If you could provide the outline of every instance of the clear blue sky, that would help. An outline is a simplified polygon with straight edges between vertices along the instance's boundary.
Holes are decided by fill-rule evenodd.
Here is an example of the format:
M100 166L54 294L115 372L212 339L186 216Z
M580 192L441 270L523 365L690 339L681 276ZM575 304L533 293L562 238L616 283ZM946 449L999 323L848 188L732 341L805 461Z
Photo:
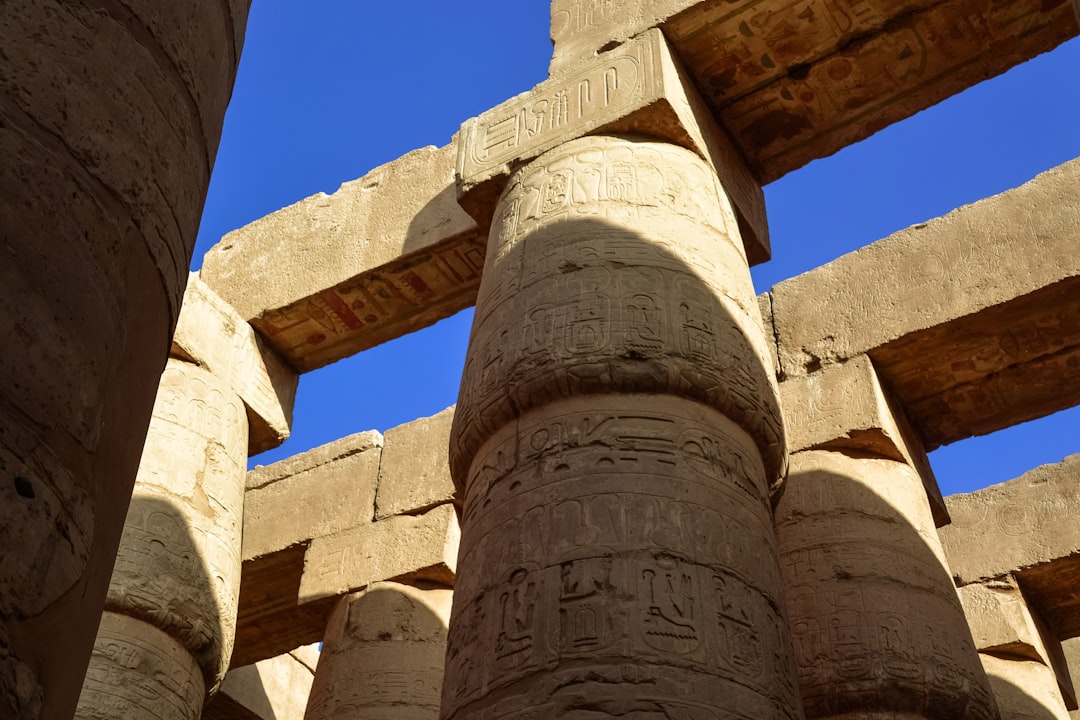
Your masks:
M202 254L227 232L319 191L331 193L340 185L419 146L447 144L461 122L544 80L551 51L547 0L420 0L410 3L335 1L254 0L241 64L214 171L192 267L200 267ZM813 163L766 187L774 260L752 271L758 291L902 228L1020 184L1051 167L1080 155L1080 41L1074 39L1060 48L917 115L831 157ZM280 448L253 459L263 465L356 431L387 428L436 412L455 402L472 313L467 311L428 329L301 377L292 438ZM1075 409L987 437L960 442L932 453L931 459L944 493L960 492L1009 479L1038 464L1057 461L1080 450L1080 411Z

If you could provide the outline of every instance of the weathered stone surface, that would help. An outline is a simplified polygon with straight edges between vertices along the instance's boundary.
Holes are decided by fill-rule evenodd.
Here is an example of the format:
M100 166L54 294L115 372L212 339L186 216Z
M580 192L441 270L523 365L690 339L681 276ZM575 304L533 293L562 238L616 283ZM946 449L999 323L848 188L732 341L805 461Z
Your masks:
M950 720L997 717L990 691L938 540L921 480L911 466L892 460L850 456L840 452L806 451L791 455L789 474L774 513L785 596L796 651L802 695L808 718L865 717L905 717Z
M883 379L906 408L911 423L919 428L927 450L978 433L985 433L1080 403L1080 254L1075 252L1080 210L1075 198L1080 191L1080 159L1051 170L1022 186L900 232L774 287L771 294L780 365L786 376L805 375L824 365L867 353Z
M17 713L34 713L35 720L71 720L93 643L160 375L185 284L202 205L243 38L247 1L176 4L11 0L0 11L0 313L0 332L7 350L0 354L0 450L6 480L0 491L0 687L16 687Z
M1073 678L1080 678L1080 638L1072 638L1062 642L1062 648L1070 674ZM1069 716L1070 720L1080 720L1080 709L1072 709ZM1073 687L1075 697L1075 680Z
M307 665L293 652L267 659L252 665L230 669L217 693L208 703L202 715L202 720L303 720L304 712L314 675L314 668ZM318 657L318 644L305 647L306 653L314 652Z
M240 578L241 527L243 512L248 420L242 403L226 384L202 368L170 358L162 378L106 601L106 609L145 621L178 640L202 668L208 692L216 690L228 667L233 643Z
M1039 662L998 657L984 653L979 653L1001 712L1001 720L1069 720L1069 714L1062 698L1052 670Z
M906 463L916 469L922 480L936 525L941 526L949 523L948 514L937 482L920 441L906 419L902 409L887 395L868 356L859 356L845 362L826 366L810 375L789 377L779 385L790 451L794 452L807 449L852 450Z
M453 592L448 589L423 589L400 583L380 582L340 600L327 626L322 655L307 707L306 720L333 720L344 717L375 717L385 720L433 720L438 717L447 631Z
M1023 659L1037 661L1051 668L1058 682L1059 690L1067 708L1076 709L1076 698L1068 666L1060 642L1052 635L1036 609L1030 606L1014 578L1008 576L998 579L966 585L959 588L959 596L978 652L1008 659Z
M298 597L301 604L353 592L379 580L429 580L449 585L453 583L456 567L460 532L456 510L448 503L420 515L391 517L313 540L306 553Z
M278 446L289 436L298 377L295 371L276 355L240 315L201 281L197 273L192 273L189 277L179 318L172 342L172 355L204 367L226 383L244 401L249 421L249 456Z
M796 718L801 715L788 628L785 622L768 496L786 461L775 381L734 213L711 168L697 154L673 145L609 136L586 136L566 143L514 171L495 213L452 434L451 473L464 495L462 543L448 646L441 718L628 716Z
M90 665L86 675L75 716L76 720L113 720L120 718L135 720L189 720L197 715L206 695L202 670L186 647L154 625L126 615L106 611L101 619Z
M341 187L333 195L318 194L229 233L206 254L200 274L203 280L255 327L279 353L301 372L313 369L431 324L472 304L482 268L484 241L472 219L457 204L454 183L455 145L429 147L413 151Z
M243 553L245 562L298 544L309 544L313 539L372 522L373 517L383 438L376 430L351 435L268 466L257 466L248 473L246 480Z
M661 139L691 149L707 160L718 176L737 213L745 253L752 265L769 260L770 250L762 189L747 171L742 157L719 126L691 83L683 75L660 31L650 31L628 44L604 54L567 76L549 80L463 124L459 136L458 177L460 202L486 229L495 211L495 203L514 165L529 161L566 142L592 133L625 134ZM590 192L584 184L569 189L575 199Z
M1077 21L1063 2L1042 3L1031 0L1003 3L978 0L863 2L764 3L756 1L632 0L628 1L556 0L552 3L553 75L565 75L599 52L653 27L661 27L749 161L755 175L766 183L815 159L834 152L974 84L1052 48L1078 33Z
M378 489L375 500L375 518L380 519L393 515L414 514L454 499L454 487L449 471L448 448L454 408L450 407L431 417L418 419L386 431L379 473Z
M1058 464L1040 466L1015 479L968 494L953 495L945 498L953 523L938 530L958 586L995 578L1011 573L1017 578L1028 600L1039 608L1057 638L1068 638L1080 635L1080 524L1062 519L1071 517L1080 505L1080 458L1080 454L1070 456Z

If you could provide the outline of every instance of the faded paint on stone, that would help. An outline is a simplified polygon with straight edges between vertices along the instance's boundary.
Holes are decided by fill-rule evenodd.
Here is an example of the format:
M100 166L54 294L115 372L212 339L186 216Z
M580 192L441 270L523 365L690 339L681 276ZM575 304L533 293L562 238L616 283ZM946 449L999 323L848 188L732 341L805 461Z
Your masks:
M775 512L785 596L790 619L807 719L851 716L933 718L941 720L990 719L998 715L939 542L921 480L911 467L893 460L849 456L839 452L809 451L792 454L789 474Z
M431 417L418 419L388 430L385 435L385 443L379 468L378 489L375 500L375 518L380 519L393 515L414 514L454 499L454 487L450 474L447 454L454 408L450 407Z
M172 355L205 368L226 383L245 403L250 426L248 456L279 446L290 434L293 408L298 380L298 374L278 356L237 312L201 281L197 273L191 273L179 319L173 338Z
M464 496L462 538L441 710L443 718L565 717L590 714L686 717L738 712L746 717L801 718L790 640L781 608L779 573L769 506L769 486L782 475L785 455L774 381L734 214L709 165L684 148L612 137L585 137L565 144L515 171L497 207L452 434L450 469Z
M304 720L335 720L339 718L377 717L383 720L435 720L438 716L447 632L453 593L450 589L424 589L393 582L378 582L357 593L342 598L331 616L324 639L323 649Z

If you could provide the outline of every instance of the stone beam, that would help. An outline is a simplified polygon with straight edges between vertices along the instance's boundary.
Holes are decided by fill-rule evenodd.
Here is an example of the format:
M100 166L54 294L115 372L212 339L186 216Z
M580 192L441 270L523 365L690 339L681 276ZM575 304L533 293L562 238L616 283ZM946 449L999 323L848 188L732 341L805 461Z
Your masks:
M618 3L556 0L552 3L553 77L568 74L598 53L655 27L661 28L745 156L756 178L765 183L870 135L876 131L1052 48L1078 33L1077 19L1064 2L964 0L902 0L898 2L816 0L809 5L771 0L632 0Z
M249 424L248 456L277 447L289 436L298 377L293 368L281 359L237 312L201 281L195 272L189 278L172 344L171 355L206 368L227 385L244 402Z
M949 517L937 481L921 444L898 404L893 401L882 386L871 360L866 356L859 356L845 363L826 366L811 375L790 377L780 384L781 401L790 453L808 450L854 451L906 463L917 471L923 483L936 526L948 525Z
M968 494L954 495L945 498L953 523L938 530L957 585L962 587L974 583L990 581L1010 574L1015 576L1028 601L1042 612L1055 637L1062 639L1080 636L1080 526L1072 520L1080 509L1080 454L1075 454L1057 464L1040 466L1015 479Z
M711 112L677 62L661 32L654 29L609 52L604 53L562 77L552 78L464 123L458 137L459 149L458 162L459 202L485 230L490 225L495 203L513 168L569 141L589 134L629 134L662 140L688 148L706 160L718 175L735 208L746 254L751 265L767 261L771 255L762 190L724 130L713 121ZM589 192L582 186L578 193Z
M452 492L446 466L446 442L452 408L431 418L424 418L387 431L385 438L377 432L359 433L274 464L250 470L247 480L242 575L233 668L250 664L322 638L329 617L340 598L381 580L425 581L447 586L453 582L459 532L456 510L447 500ZM381 498L381 513L376 517L376 497Z
M775 286L770 295L781 376L809 375L822 366L866 354L918 429L927 450L973 435L988 433L1080 403L1080 255L1076 251L1080 221L1080 158L1043 173L1027 184L907 229Z
M303 373L426 326L473 304L482 268L486 242L473 221L457 204L454 183L455 146L415 150L344 185L332 195L317 194L229 233L206 254L200 277L257 329L272 347Z
M206 704L201 720L303 720L308 696L312 685L315 668L319 655L318 644L314 644L246 666L234 668L228 672L217 694Z

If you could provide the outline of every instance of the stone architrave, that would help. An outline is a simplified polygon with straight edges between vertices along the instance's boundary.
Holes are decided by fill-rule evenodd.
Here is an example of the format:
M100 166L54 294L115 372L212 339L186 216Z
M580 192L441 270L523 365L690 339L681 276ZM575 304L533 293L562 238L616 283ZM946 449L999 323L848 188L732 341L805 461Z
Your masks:
M106 612L113 617L97 640L76 715L81 720L116 718L157 720L156 706L175 704L181 718L198 718L206 693L214 693L228 669L234 638L241 565L241 535L248 424L243 403L227 385L202 368L171 359L161 377L158 396L106 601ZM182 696L161 696L158 702L147 703L146 684L159 682L153 662L143 661L147 654L174 657L181 649L198 669L202 681L194 706L190 702L194 692L185 685L173 689ZM116 683L115 666L123 666L127 677L147 673L145 680ZM148 637L170 637L169 648L150 649Z
M452 145L418 149L373 170L329 195L320 193L264 217L230 233L206 253L200 273L203 280L255 327L270 344L299 371L312 370L428 325L472 304L483 265L484 239L475 223L457 203L454 175L457 147Z
M278 446L289 436L298 377L296 371L278 356L237 312L201 281L197 273L189 275L188 284L172 344L172 355L204 367L228 384L244 402L249 420L249 442L248 455L254 455Z
M773 374L734 213L710 166L689 151L674 145L594 135L569 142L516 170L497 205L453 429L450 455L452 476L464 495L462 535L441 712L445 720L611 715L618 716L802 718L783 603L768 492L783 474L786 455Z
M489 227L499 192L506 183L512 168L564 143L588 134L621 133L659 139L689 148L705 159L719 177L738 219L741 240L737 242L752 265L766 261L771 256L763 191L749 172L741 155L679 66L661 31L652 29L628 43L598 57L564 77L552 78L464 123L457 137L459 149L457 169L459 202L485 228Z
M775 512L784 584L807 718L895 717L943 720L988 720L999 717L938 540L922 482L916 471L903 462L831 451L794 452L784 490Z
M388 430L385 435L385 444L379 470L378 489L375 500L375 518L380 519L395 515L414 514L454 500L454 487L450 476L447 453L454 408L450 407L431 417L418 419Z
M869 354L886 385L905 408L929 450L952 441L997 430L1080 403L1080 254L1075 251L1080 223L1080 162L1079 158L1045 172L1024 185L906 229L773 287L770 294L780 367L787 377L811 374L820 367Z
M438 716L447 634L453 591L445 588L426 589L395 582L376 582L359 592L341 598L330 618L323 642L323 648L304 716L305 720L337 720L341 718L379 718L383 720L436 720Z
M1080 453L1066 457L1061 463L1040 466L1015 479L966 494L951 495L945 500L953 523L938 530L957 584L961 586L1011 575L1019 581L1029 602L1038 608L1057 638L1080 637L1080 595L1074 591L1080 581L1080 524L1061 520L1075 516L1080 508Z
M217 694L206 704L201 720L302 720L319 655L318 643L262 661L229 670Z
M71 720L96 633L161 373L180 306L212 166L244 36L249 0L198 0L189 3L5 0L0 15L0 326L0 462L5 479L0 485L0 717Z
M1001 712L1001 720L1070 720L1070 715L1064 703L1053 671L1041 662L1029 660L999 657L981 652L980 656Z

